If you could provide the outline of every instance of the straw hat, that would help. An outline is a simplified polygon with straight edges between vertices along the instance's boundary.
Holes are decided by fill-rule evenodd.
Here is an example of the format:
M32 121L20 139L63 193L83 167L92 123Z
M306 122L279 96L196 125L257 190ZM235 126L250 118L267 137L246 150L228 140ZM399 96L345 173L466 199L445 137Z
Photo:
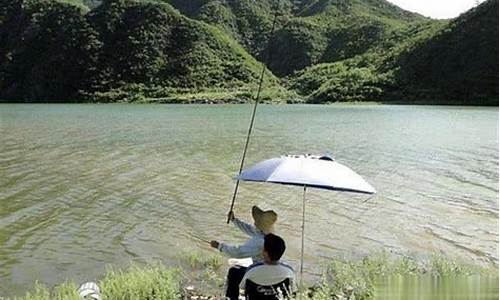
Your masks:
M256 227L266 234L270 233L274 231L274 223L277 221L278 215L272 210L263 211L263 210L256 206L252 206L252 215Z

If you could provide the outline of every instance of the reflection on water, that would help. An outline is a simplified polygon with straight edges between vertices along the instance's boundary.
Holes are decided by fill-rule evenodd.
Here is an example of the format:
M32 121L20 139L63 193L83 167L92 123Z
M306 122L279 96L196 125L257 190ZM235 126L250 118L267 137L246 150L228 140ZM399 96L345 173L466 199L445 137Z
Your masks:
M192 234L208 239L216 238L229 242L241 241L242 235L225 223L252 109L252 105L0 105L0 295L16 295L31 287L36 280L50 285L68 279L81 281L94 278L103 272L107 264L119 266L159 259L169 265L185 249L197 249L202 246ZM334 256L357 256L384 250L392 253L417 256L439 253L480 264L498 264L498 108L360 105L356 106L261 105L258 110L247 157L247 165L284 154L328 153L360 174L377 189L378 193L371 197L311 189L308 193L306 220L305 270L309 277L322 271L317 261ZM301 193L300 188L261 184L242 183L235 207L236 215L249 220L252 204L274 209L279 213L278 233L287 240L286 259L297 265L300 251Z
M498 299L499 291L499 286L498 277L464 276L453 277L453 276L444 277L428 276L396 276L392 277L380 278L375 282L375 290L374 299L381 300L489 300Z

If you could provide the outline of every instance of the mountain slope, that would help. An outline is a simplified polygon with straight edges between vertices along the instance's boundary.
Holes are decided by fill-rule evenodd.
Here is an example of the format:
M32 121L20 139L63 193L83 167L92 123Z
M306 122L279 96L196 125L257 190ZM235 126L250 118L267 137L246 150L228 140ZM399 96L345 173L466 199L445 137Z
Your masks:
M275 0L13 0L0 2L0 101L142 101L146 99L164 102L187 101L246 101L251 99L259 79L263 53L269 50L274 57L267 65L280 79L266 69L264 98L268 100L306 101L312 103L374 100L382 102L498 105L498 0L489 0L452 21L432 20L403 10L383 0L281 0L278 7ZM276 9L279 13L277 30L271 44L266 43Z
M13 1L5 18L0 19L0 54L4 59L0 59L0 98L12 101L66 101L70 99L87 99L116 101L133 96L169 99L181 93L206 93L219 90L229 91L248 99L258 81L261 65L236 42L215 27L186 18L166 4L120 0L108 0L88 13L80 7L57 1ZM266 84L273 90L284 91L275 77L268 71Z
M400 31L393 32L386 41L378 44L364 53L345 60L312 66L289 78L289 87L306 97L308 102L317 103L340 101L388 101L404 103L429 103L483 105L498 105L498 0L488 0L474 9L449 22L417 22Z
M252 54L261 60L268 47L267 40L275 11L279 14L277 30L271 46L275 56L281 58L270 61L267 66L277 75L288 75L296 71L317 63L335 61L348 58L364 52L369 48L384 40L393 31L398 30L412 23L426 20L423 16L405 11L383 0L334 0L278 1L266 0L259 1L249 0L168 0L172 5L188 16L218 26L234 37Z
M406 88L400 93L404 94L410 91L416 97L434 102L437 94L440 99L448 99L458 104L481 104L498 105L498 67L499 55L498 38L499 34L498 27L498 0L489 0L460 16L431 38L424 41L417 46L402 53L396 58L396 64L399 68L395 75L397 83Z
M422 16L407 12L383 0L376 1L372 0L317 0L300 12L298 17L293 18L282 27L277 33L275 56L285 59L275 60L268 67L278 75L289 75L306 67L320 63L334 62L350 58L363 53L383 42L391 36L395 31L399 31L414 23L426 21Z
M57 2L35 2L9 1L8 5L3 7L0 19L0 99L14 101L25 99L35 100L39 97L56 100L71 99L80 87L89 85L97 60L97 51L100 46L96 32L87 21L83 14L83 7Z
M273 0L212 0L165 0L184 14L192 18L217 26L233 37L253 55L258 57L267 44L267 38L271 29L273 20L273 13L275 9L279 10L281 14L289 15L290 4L288 0L282 1L280 6L276 5L277 1Z

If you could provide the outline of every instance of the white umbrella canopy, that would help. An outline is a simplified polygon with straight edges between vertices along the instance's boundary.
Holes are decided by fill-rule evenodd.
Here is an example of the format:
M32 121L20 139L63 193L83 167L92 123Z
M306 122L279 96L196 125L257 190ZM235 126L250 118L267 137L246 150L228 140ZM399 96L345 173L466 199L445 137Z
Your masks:
M243 170L237 178L238 180L247 181L276 183L281 184L302 186L304 190L303 197L302 238L300 274L300 284L302 284L305 222L305 212L306 188L308 187L347 192L369 194L373 194L377 191L358 174L349 168L337 162L332 158L328 156L302 155L287 155L279 158L274 158L263 161L247 169Z
M250 181L265 182L304 186L316 188L359 193L372 194L376 193L375 189L358 174L353 171L349 168L339 163L327 156L299 155L290 155L263 161L243 171L236 179L246 181Z

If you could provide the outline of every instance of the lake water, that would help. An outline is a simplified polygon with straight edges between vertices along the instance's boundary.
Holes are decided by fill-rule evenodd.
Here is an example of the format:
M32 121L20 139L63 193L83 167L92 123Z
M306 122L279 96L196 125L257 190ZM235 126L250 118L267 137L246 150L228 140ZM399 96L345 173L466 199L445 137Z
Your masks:
M206 249L193 235L233 242L241 241L243 236L225 223L252 109L251 105L0 105L0 296L19 295L33 286L35 280L51 285L66 279L78 281L92 279L102 274L106 265L126 266L133 262L142 263L159 259L169 265L185 250ZM285 154L328 153L360 174L377 189L378 193L371 197L328 191L308 190L305 267L310 281L321 271L321 262L333 256L356 257L383 250L396 255L409 255L422 259L435 254L483 265L498 265L498 109L430 106L343 105L323 106L288 105L278 106L260 105L245 165ZM297 266L300 252L301 188L242 182L235 207L236 215L249 220L251 206L256 204L279 212L278 232L288 241L287 259Z

